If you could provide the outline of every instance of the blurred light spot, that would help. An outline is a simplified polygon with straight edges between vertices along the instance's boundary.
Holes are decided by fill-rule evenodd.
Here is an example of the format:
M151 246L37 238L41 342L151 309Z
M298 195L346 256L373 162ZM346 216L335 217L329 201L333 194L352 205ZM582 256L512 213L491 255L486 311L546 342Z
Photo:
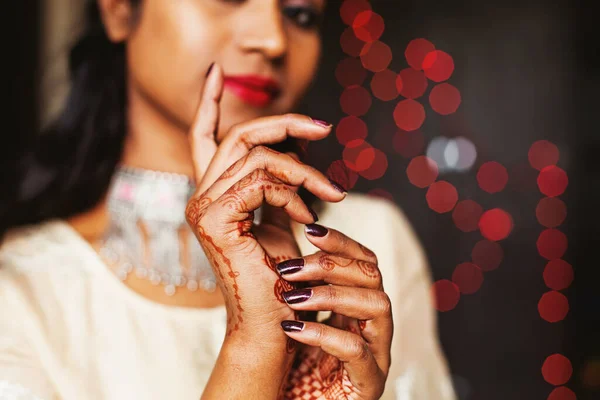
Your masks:
M458 163L459 157L459 150L454 140L450 139L452 140L448 140L447 144L444 150L443 157L446 165L450 170Z
M546 259L551 260L562 258L566 251L568 246L568 243L566 235L557 229L547 229L540 234L536 243L539 254Z
M378 41L374 41L366 44L363 48L360 53L361 62L366 69L375 72L380 72L387 69L392 59L392 52L389 46L382 42Z
M397 126L404 131L413 131L419 129L423 124L425 120L425 108L418 102L411 99L407 99L399 102L394 111L394 119Z
M426 155L435 162L438 166L440 172L445 171L449 168L446 162L445 152L449 141L446 137L440 136L431 140L427 146Z
M440 50L434 50L425 56L422 66L426 76L431 80L435 82L442 82L450 78L454 70L454 62L451 56L447 53Z
M393 138L393 147L395 151L401 155L406 158L411 158L416 156L422 154L424 147L424 137L420 131L405 132L407 131L399 130L401 131L396 132Z
M523 193L524 192L530 192L536 190L536 181L538 173L533 169L526 163L521 163L510 166L510 177L509 186L512 190Z
M563 320L569 312L569 305L567 297L561 293L556 291L551 291L543 294L538 304L538 310L541 317L548 322L555 323ZM555 384L559 385L565 382L557 383Z
M547 197L542 199L541 199L536 208L536 216L540 224L549 228L555 228L563 223L567 214L566 204L561 200L555 197Z
M406 68L399 72L396 81L396 87L399 93L403 96L410 99L415 99L422 96L426 91L428 84L427 79L422 71L418 71L411 68Z
M437 280L433 285L432 290L435 302L435 306L438 311L442 312L446 312L451 310L455 308L458 303L460 299L460 292L458 286L452 282L448 280Z
M451 184L445 181L439 181L430 185L426 195L426 199L429 207L433 210L439 213L444 213L452 211L458 200L458 194L456 188Z
M352 28L347 28L342 34L340 38L340 44L343 51L347 54L353 57L358 57L360 54L365 44L365 43L356 37Z
M436 163L432 160L425 156L418 156L411 160L406 170L408 178L411 184L420 188L424 188L434 183L438 175L438 169Z
M553 354L546 358L541 369L544 380L552 385L557 386L563 385L569 381L572 375L573 370L572 365L569 359L561 354Z
M595 389L600 388L600 360L588 360L585 364L583 368L582 377L583 385L588 388L592 388Z
M394 99L398 96L398 92L395 85L396 79L396 75L393 71L385 69L387 70L375 73L371 81L371 90L374 96L383 101L389 101Z
M555 166L548 166L540 171L537 181L540 192L549 197L554 197L563 194L568 185L568 178L566 172L560 168Z
M503 210L498 208L485 211L479 222L480 233L486 238L493 241L497 241L505 239L510 233L513 227L513 222L510 214Z
M418 70L422 70L423 66L423 62L427 54L431 53L435 50L435 46L428 40L421 38L410 41L405 51L405 56L408 63L413 69Z
M577 398L574 392L570 389L564 386L559 386L561 387L556 387L550 394L547 399L548 400L577 400Z
M504 189L508 181L508 173L505 167L499 163L494 161L482 164L477 173L477 180L481 189L488 193L498 193Z
M464 294L472 294L478 291L482 284L484 278L481 269L475 264L466 262L468 263L460 263L455 269L452 275L452 281L458 286L461 293Z
M341 107L344 112L349 115L360 116L366 114L371 106L372 102L370 93L364 87L355 85L347 88L344 91L341 95L340 100Z
M368 0L345 0L340 7L340 16L344 23L348 25L352 25L354 21L358 14L364 11L371 10L371 6Z
M503 251L501 246L496 242L485 240L480 240L474 247L471 254L472 261L484 271L488 272L497 269L501 263L503 258Z
M378 149L373 148L374 154L374 158L369 167L363 170L359 170L359 174L366 179L371 180L375 180L380 178L384 175L387 170L388 166L388 162L387 157L384 152Z
M343 160L337 160L333 162L328 167L326 175L331 179L338 183L348 190L352 189L355 185L359 177L357 173L353 171L348 168Z
M394 202L394 199L392 194L391 193L384 189L379 188L375 188L366 193L368 194L366 195L383 198L391 201Z
M344 87L355 85L362 85L366 77L367 73L362 64L361 61L356 58L348 57L341 61L338 65L336 69L335 74L337 81Z
M469 170L473 165L477 157L476 149L473 143L469 139L462 137L458 137L450 141L447 148L445 154L452 145L455 146L458 151L458 159L455 165L451 164L448 166L455 170L461 172Z
M370 144L365 141L360 139L356 139L347 143L343 151L343 160L348 168L356 172L364 171L372 165L375 159L375 149Z
M549 261L544 270L543 275L545 284L550 288L554 290L563 290L570 286L574 279L574 273L571 265L562 259L554 259L556 260Z
M533 143L529 150L528 155L529 162L532 167L538 170L541 170L547 166L556 165L559 159L559 151L557 146L550 142L546 140L540 140Z
M378 14L369 10L363 11L356 15L352 25L355 35L360 39L366 42L372 42L378 40L385 30L385 24L383 18Z
M347 116L342 119L336 126L336 136L340 144L345 145L349 142L353 140L360 139L364 139L368 136L368 131L367 126L365 122L359 118L354 116Z
M458 229L464 232L470 232L478 230L479 219L483 213L483 208L479 204L472 200L464 200L459 202L458 202L452 213L453 220Z
M442 115L449 115L456 112L461 103L461 95L459 90L455 87L447 83L443 83L435 86L430 92L429 99L430 104L433 110Z

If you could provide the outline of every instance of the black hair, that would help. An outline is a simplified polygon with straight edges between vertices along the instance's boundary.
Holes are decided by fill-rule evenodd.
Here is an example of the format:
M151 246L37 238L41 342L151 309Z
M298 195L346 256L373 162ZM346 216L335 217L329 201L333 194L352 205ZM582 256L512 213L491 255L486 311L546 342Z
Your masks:
M69 57L69 69L71 80L71 90L62 113L21 155L12 170L14 185L3 185L0 201L0 238L10 228L56 218L66 218L90 209L98 203L106 192L115 169L121 157L126 133L126 77L125 44L111 42L105 32L96 0L90 0L87 6L87 30L71 50ZM141 0L130 0L133 7L139 5Z

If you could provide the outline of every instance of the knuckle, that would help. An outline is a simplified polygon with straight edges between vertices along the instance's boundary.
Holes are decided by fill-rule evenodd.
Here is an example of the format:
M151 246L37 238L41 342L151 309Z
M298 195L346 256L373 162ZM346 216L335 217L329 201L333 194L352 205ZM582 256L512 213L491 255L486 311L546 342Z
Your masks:
M366 361L370 356L370 351L366 342L366 341L357 335L352 335L351 339L346 342L347 350L349 357L352 361Z
M266 159L269 153L266 147L262 145L261 145L253 147L250 151L250 153L251 157L257 159L258 161L262 161Z
M382 315L391 315L392 311L392 307L390 298L389 298L388 294L382 291L376 291L377 294L375 298L375 303L377 308Z
M324 296L325 300L328 304L337 304L339 299L339 294L337 290L331 285L327 285L325 290Z
M327 329L325 325L320 323L315 325L314 330L314 337L317 342L320 343L324 342L327 338Z

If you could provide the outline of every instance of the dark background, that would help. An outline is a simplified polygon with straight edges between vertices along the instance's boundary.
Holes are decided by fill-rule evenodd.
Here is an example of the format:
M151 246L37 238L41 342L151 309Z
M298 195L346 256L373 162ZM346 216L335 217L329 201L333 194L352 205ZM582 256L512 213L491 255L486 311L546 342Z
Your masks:
M561 1L458 1L372 0L373 10L385 18L386 28L381 40L391 46L395 56L389 68L395 71L408 67L402 53L410 40L422 36L453 56L457 68L449 81L462 91L462 103L457 113L445 118L430 112L421 131L427 141L439 135L468 137L476 146L479 158L469 172L439 175L456 186L462 199L471 197L487 209L500 206L512 214L516 226L502 245L505 255L500 268L487 274L480 291L462 298L454 310L438 314L441 340L460 399L546 399L553 388L540 374L543 360L552 353L565 354L573 364L573 376L566 386L574 390L579 400L600 398L598 371L595 386L583 378L591 361L600 359L598 331L591 330L599 323L599 281L593 276L597 264L598 226L598 202L591 197L598 188L597 159L600 154L598 129L593 117L598 114L598 50L592 39L598 26L590 4ZM516 190L509 184L503 192L492 196L478 189L475 177L478 166L485 161L498 161L507 167L526 162L529 145L542 138L558 145L561 155L558 165L569 174L569 186L562 198L568 205L567 219L560 229L568 235L569 249L563 258L574 266L575 282L563 292L569 297L570 311L564 321L552 324L542 320L536 307L541 295L549 290L541 277L546 261L536 252L536 240L542 228L535 218L535 206L542 197L532 177L529 190ZM369 127L369 142L388 154L389 167L385 175L375 182L360 178L354 190L365 192L377 188L388 190L410 219L427 252L434 280L450 278L456 265L468 260L473 245L481 238L478 232L462 233L456 229L450 214L436 214L425 203L425 190L410 185L405 173L408 160L390 150L395 127L391 114L397 101L384 103L376 100L364 119ZM16 24L4 54L12 55L7 76L9 100L0 166L17 155L11 147L34 136L37 128L37 68L40 26L39 1L7 2L7 14ZM338 102L343 89L333 75L338 62L346 57L340 49L339 38L344 28L335 3L325 25L325 55L318 80L301 111L335 123L344 117ZM341 158L342 147L334 136L309 148L314 163L325 171L332 160Z

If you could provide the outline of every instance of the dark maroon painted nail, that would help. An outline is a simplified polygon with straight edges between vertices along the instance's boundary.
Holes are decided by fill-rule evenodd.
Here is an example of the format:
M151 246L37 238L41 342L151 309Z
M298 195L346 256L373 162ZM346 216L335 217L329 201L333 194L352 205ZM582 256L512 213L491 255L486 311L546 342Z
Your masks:
M347 193L347 190L339 184L331 179L329 179L330 182L333 187L337 190L342 193Z
M208 77L215 64L214 62L212 63L211 64L208 69L205 76Z
M308 207L308 209L312 216L313 216L314 222L317 222L319 220L318 216L314 210L312 208Z
M305 264L305 260L302 258L295 258L297 259L292 259L284 261L276 265L276 268L281 275L286 275L298 272L303 268Z
M328 233L328 229L320 225L316 224L307 224L305 228L307 233L312 236L320 237L324 237Z
M300 303L306 301L312 297L313 292L311 288L306 288L304 289L298 289L283 293L284 300L289 304L295 304Z
M333 124L331 124L325 121L318 119L316 119L312 118L312 121L316 124L323 127L329 127Z
M305 324L303 322L299 321L287 320L281 321L281 325L284 331L289 332L299 332L303 330Z

